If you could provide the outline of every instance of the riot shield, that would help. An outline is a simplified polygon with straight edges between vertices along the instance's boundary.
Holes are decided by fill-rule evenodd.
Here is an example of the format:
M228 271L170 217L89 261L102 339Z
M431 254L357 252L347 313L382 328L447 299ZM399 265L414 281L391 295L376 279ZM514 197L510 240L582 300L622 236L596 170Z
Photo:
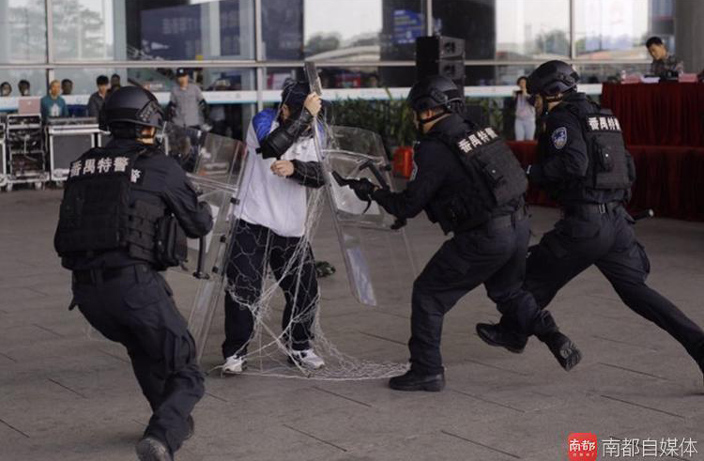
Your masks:
M199 201L210 204L214 222L213 230L206 237L196 240L189 239L187 261L180 267L170 269L171 276L178 279L178 283L174 284L177 295L193 299L188 321L189 328L195 340L199 359L202 355L214 314L225 286L225 267L234 219L230 208L236 203L246 154L245 145L240 141L188 128L179 127L172 124L166 124L163 133L163 142L167 155L176 158L200 193Z
M412 283L417 274L415 259L404 230L397 227L400 223L375 202L367 203L359 200L350 188L340 184L339 178L352 179L366 178L377 185L394 190L394 182L390 173L391 169L380 137L375 133L357 128L337 126L328 126L324 134L319 139L324 166L328 175L327 188L334 221L344 258L348 278L352 292L359 303L369 306L377 306L407 300L410 296Z
M394 190L394 183L390 173L391 169L380 135L370 131L358 128L328 125L320 118L321 129L314 130L316 149L328 177L327 185L328 199L332 210L333 220L342 252L349 283L353 294L357 301L364 305L373 306L410 301L411 287L418 273L415 258L401 223L374 202L366 203L359 200L351 189L340 183L339 179L368 179L377 185ZM315 62L306 62L304 68L310 91L322 96L323 91ZM369 264L373 255L375 264Z

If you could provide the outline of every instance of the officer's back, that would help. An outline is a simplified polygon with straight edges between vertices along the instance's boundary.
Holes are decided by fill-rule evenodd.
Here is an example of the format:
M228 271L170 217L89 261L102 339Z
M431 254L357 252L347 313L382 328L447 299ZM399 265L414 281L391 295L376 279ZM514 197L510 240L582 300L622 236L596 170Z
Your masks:
M140 88L124 87L113 92L103 107L103 116L113 139L105 148L94 148L72 163L65 189L55 239L55 247L62 259L63 266L73 271L71 309L76 306L91 325L109 339L124 345L130 357L137 380L154 413L142 438L136 447L140 461L171 461L173 455L193 431L192 410L204 393L203 376L197 365L195 344L174 302L171 289L158 271L178 263L178 243L184 244L185 234L194 237L204 236L213 226L208 205L198 203L197 193L176 161L166 156L155 144L155 135L163 120L161 109L154 95Z
M160 219L173 214L186 235L193 238L206 234L213 225L209 208L198 203L196 192L178 163L155 145L153 137L140 139L139 130L150 127L119 120L119 114L111 119L112 141L103 148L92 148L72 164L62 208L65 212L57 230L55 243L61 255L64 267L74 270L123 267L139 263L155 264L153 253L155 227ZM103 221L83 215L102 206L127 216L130 224ZM116 230L125 233L112 249L107 247L103 233ZM125 199L118 199L119 195L110 195L116 181L127 183ZM126 86L117 97L139 97L140 94L126 94L143 90ZM109 100L115 105L115 94ZM105 109L109 112L111 105L106 103Z
M510 214L523 205L523 198L518 198L507 203L496 204L482 196L485 179L481 174L468 174L468 169L462 162L454 146L458 140L462 141L467 133L475 132L479 128L476 124L457 113L452 113L437 121L425 135L420 138L415 150L414 157L415 168L412 180L418 179L420 186L410 183L406 193L415 193L420 196L429 195L425 209L431 221L439 223L445 233L462 231L470 229L493 217ZM415 171L422 172L422 177L416 178ZM477 199L471 201L465 200L468 195Z
M437 176L440 181L439 185L430 198L426 210L431 220L437 221L437 210L443 209L446 205L447 201L468 189L469 179L456 155L442 138L450 139L469 131L474 127L472 123L457 114L453 113L437 122L426 135L419 140L414 153L414 161L416 169L425 171L430 170L427 176Z
M552 196L564 206L568 206L581 203L594 203L598 204L627 201L629 197L629 189L623 187L610 190L596 188L589 184L587 176L595 174L589 169L594 167L592 156L585 133L583 122L585 117L602 113L600 106L589 99L587 95L576 91L566 95L558 106L552 109L545 118L545 125L539 137L539 152L543 161L540 171L531 171L531 179L538 184L544 186Z

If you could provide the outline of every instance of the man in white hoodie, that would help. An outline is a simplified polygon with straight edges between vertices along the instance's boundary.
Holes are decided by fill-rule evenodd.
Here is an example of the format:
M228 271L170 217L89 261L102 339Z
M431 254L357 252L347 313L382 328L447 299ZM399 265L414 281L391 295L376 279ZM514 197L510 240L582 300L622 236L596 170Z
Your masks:
M222 350L225 361L222 370L224 374L240 374L246 367L247 345L251 338L254 325L253 309L257 310L266 268L270 267L279 285L283 289L286 302L282 322L284 344L287 348L290 362L307 369L315 370L324 366L324 362L314 351L311 345L313 324L319 299L313 254L305 235L307 215L307 187L318 188L324 186L324 175L316 154L312 132L312 124L321 108L321 99L317 94L309 93L308 82L289 82L283 89L280 111L266 109L255 116L249 126L247 136L248 158L243 177L239 203L234 207L237 223L227 271L229 291L225 301L225 339Z

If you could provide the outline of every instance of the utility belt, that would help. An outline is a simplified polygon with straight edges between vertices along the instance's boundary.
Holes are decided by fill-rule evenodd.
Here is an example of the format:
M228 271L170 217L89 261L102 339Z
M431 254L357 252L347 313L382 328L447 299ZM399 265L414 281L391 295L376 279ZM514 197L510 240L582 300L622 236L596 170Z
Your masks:
M461 225L454 233L459 233L477 231L485 231L490 233L499 230L509 227L513 227L518 222L524 219L528 216L528 211L526 206L521 206L519 209L510 214L502 215L493 217L481 224L464 229Z
M139 283L145 282L148 275L154 270L149 264L135 264L133 265L116 268L105 268L73 271L73 283L83 285L88 285L99 286L106 282L127 276L133 276L135 281Z
M595 215L612 214L616 211L622 208L622 202L618 201L614 201L602 204L586 203L565 205L561 207L561 213L562 217L578 216L585 217L589 217Z

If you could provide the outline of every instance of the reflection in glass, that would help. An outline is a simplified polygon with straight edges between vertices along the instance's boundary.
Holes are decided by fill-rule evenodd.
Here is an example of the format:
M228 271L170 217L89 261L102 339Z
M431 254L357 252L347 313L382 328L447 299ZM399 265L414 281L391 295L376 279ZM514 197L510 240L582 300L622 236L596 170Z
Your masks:
M576 54L583 59L597 59L601 60L610 59L647 59L648 55L644 44L652 31L650 8L651 0L623 0L616 2L605 0L576 0L575 42Z
M254 15L253 0L226 0L194 3L183 1L146 0L141 2L120 0L52 0L53 14L54 53L57 60L157 60L192 60L225 58L234 59L252 59L254 55ZM42 0L32 0L43 4Z
M44 0L0 0L0 21L2 25L0 29L0 63L27 63L46 62L46 16Z
M574 66L577 71L580 75L580 83L587 83L619 82L623 71L628 75L636 74L645 75L649 73L650 64L631 64L615 63L613 64L583 64Z
M539 59L544 60L564 58L570 55L569 10L569 2L562 0L496 0L496 59Z
M351 89L384 88L411 86L415 78L415 67L392 67L362 66L336 67L325 66L317 68L323 89ZM302 68L283 68L277 67L264 69L266 90L279 90L283 88L284 82L288 79L305 80Z
M54 57L58 60L106 60L115 58L113 34L113 21L112 0L95 0L90 2L75 0L58 0L52 2L53 10L53 29Z
M415 38L426 34L424 0L262 0L262 12L264 51L264 58L268 60L298 60L303 59L363 61L413 59L414 43Z

